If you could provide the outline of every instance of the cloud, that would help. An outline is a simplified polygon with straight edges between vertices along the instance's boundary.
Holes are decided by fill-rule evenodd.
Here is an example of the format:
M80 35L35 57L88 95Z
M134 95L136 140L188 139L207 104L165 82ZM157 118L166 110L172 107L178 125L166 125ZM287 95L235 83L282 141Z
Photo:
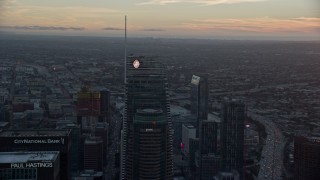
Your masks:
M164 5L178 3L189 3L205 5L210 5L227 4L232 4L248 2L256 2L267 1L265 0L148 0L150 1L145 1L137 4L140 5Z
M160 31L165 31L165 29L149 28L145 28L147 29L141 29L141 31L153 31L151 32Z
M0 3L0 8L12 6L11 5L17 2L14 0L1 0Z
M113 31L124 30L123 28L111 27L107 27L102 29L103 30L109 30Z
M85 30L85 28L81 27L70 27L54 26L0 26L0 29L7 29L24 30L53 30L64 31L68 30L79 31Z
M196 30L209 30L215 32L219 31L224 32L222 31L243 32L262 32L266 33L283 32L292 32L309 33L313 33L317 32L320 27L320 18L307 18L303 17L287 19L278 19L266 17L262 18L258 18L236 19L196 19L191 22L181 24L180 27L181 28Z
M94 28L96 29L101 28L101 24L106 23L104 22L112 23L112 15L121 14L120 10L104 7L97 7L75 6L52 6L30 5L26 5L21 1L12 1L6 0L6 3L2 3L0 7L0 21L2 25L12 26L17 25L32 25L34 24L42 26L54 26L58 25L63 27L72 26L77 26Z

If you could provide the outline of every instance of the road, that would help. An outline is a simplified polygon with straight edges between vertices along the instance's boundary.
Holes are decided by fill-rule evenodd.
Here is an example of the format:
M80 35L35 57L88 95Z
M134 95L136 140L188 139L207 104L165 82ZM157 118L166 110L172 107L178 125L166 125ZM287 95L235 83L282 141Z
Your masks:
M257 121L258 121L264 125L266 130L267 136L267 137L264 148L263 147L260 163L260 170L258 176L258 180L264 180L268 179L273 180L282 180L282 176L283 154L283 150L285 143L285 141L280 129L277 126L272 120L260 115L256 114L253 112L249 110L248 112L248 116Z
M110 136L109 139L111 142L112 143L109 149L107 156L108 161L108 165L106 169L107 178L108 180L112 180L115 176L118 169L115 168L115 154L120 152L120 144L121 138L120 140L119 133L120 133L122 120L119 115L113 115L111 119L110 128L108 129L112 130L111 138Z

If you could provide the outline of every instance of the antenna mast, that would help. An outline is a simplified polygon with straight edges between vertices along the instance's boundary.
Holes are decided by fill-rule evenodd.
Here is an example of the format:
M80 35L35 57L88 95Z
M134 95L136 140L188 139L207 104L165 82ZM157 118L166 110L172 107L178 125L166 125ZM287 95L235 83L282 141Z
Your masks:
M124 84L126 84L126 78L127 72L125 71L127 71L126 67L127 61L127 18L125 15L125 53L124 51L125 55L124 53L125 57L124 72Z

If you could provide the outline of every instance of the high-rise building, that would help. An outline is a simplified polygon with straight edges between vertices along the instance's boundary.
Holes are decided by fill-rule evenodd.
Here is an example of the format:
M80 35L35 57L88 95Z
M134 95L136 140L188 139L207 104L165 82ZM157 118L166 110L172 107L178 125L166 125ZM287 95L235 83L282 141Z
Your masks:
M100 111L101 109L100 121L102 121L110 123L111 114L110 99L110 91L106 89L105 90L101 90L100 93Z
M240 176L238 172L235 170L231 170L233 171L225 172L221 172L216 176L215 176L214 180L240 180Z
M99 116L100 114L100 107L101 109L100 100L100 92L91 90L87 87L83 87L80 92L77 93L77 115L80 116Z
M26 151L21 152L0 152L0 180L9 180L13 179L20 180L59 180L61 175L60 172L60 155L58 151L32 151L34 152Z
M308 137L298 136L294 138L294 179L297 180L314 180L319 179L320 175L320 137Z
M222 170L226 172L230 172L230 171L234 170L238 171L240 175L240 179L242 179L243 165L243 159L244 137L244 131L245 109L245 104L240 100L233 99L229 98L225 98L222 104L221 138Z
M108 144L108 123L104 122L99 122L95 124L95 135L96 137L100 137L102 139L103 145L103 157L104 163L105 165L107 164L107 160L106 156L107 158Z
M210 154L202 154L201 157L201 166L200 179L203 180L214 180L214 176L220 171L221 167L221 156L213 153L208 153Z
M71 130L4 130L0 132L0 140L1 144L0 148L0 152L28 151L59 151L60 155L60 180L66 180L70 179L71 175L71 141L70 136Z
M7 117L6 116L6 109L4 104L0 103L0 122L6 121Z
M166 143L167 119L165 115L162 110L148 109L144 109L136 111L138 112L135 115L133 125L134 132L133 157L133 178L139 177L139 179L164 179L165 175L164 171L166 166Z
M189 142L190 138L196 138L196 130L194 126L190 124L183 124L182 127L182 152L189 161L190 157L190 149Z
M143 57L129 57L127 63L126 90L125 107L123 123L121 157L121 171L120 178L128 180L135 179L150 179L169 180L173 178L173 149L172 145L173 137L172 125L170 113L167 78L164 68L164 65L151 59L147 59Z
M214 114L209 114L208 116L208 120L202 120L200 126L200 145L199 152L200 160L199 158L200 164L200 176L201 180L212 180L215 175L221 170L221 165L220 144L220 126L221 122L219 117L212 115Z
M221 126L220 128L221 123L221 119L219 117L209 113L208 120L204 120L201 122L201 126L200 143L201 154L206 154L213 153L217 155L220 154L220 134Z
M198 151L199 147L199 138L189 138L189 164L191 171L195 172L196 168L196 163L195 165L196 157L196 152Z
M73 173L78 172L81 168L82 170L83 163L82 159L83 159L80 154L80 150L82 149L81 140L81 132L80 125L76 124L75 124L72 122L64 122L66 123L59 121L61 122L57 122L56 127L56 129L70 129L71 131L70 135L71 141L71 170Z
M83 170L85 171L81 171L78 175L72 177L72 180L105 180L104 173L101 171L87 170Z
M208 116L208 98L209 94L208 85L208 81L206 77L201 77L194 75L192 76L191 85L191 92L190 96L191 100L191 113L192 117L196 119L197 135L197 137L199 137L200 131L200 124L202 120L207 120Z
M103 141L101 137L88 137L85 139L84 146L84 169L86 170L103 171L104 160L103 153Z

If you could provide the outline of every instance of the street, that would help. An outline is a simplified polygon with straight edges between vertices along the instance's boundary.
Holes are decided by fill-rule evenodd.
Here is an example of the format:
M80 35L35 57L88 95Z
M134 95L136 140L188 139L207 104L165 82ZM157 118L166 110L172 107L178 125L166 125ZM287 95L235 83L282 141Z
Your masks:
M109 128L111 131L112 129L112 134L109 138L112 144L111 145L108 149L109 149L108 154L107 152L108 165L106 169L106 179L110 180L114 178L116 174L117 170L115 167L115 154L120 152L120 141L119 132L120 134L122 120L118 114L112 116L111 121Z

